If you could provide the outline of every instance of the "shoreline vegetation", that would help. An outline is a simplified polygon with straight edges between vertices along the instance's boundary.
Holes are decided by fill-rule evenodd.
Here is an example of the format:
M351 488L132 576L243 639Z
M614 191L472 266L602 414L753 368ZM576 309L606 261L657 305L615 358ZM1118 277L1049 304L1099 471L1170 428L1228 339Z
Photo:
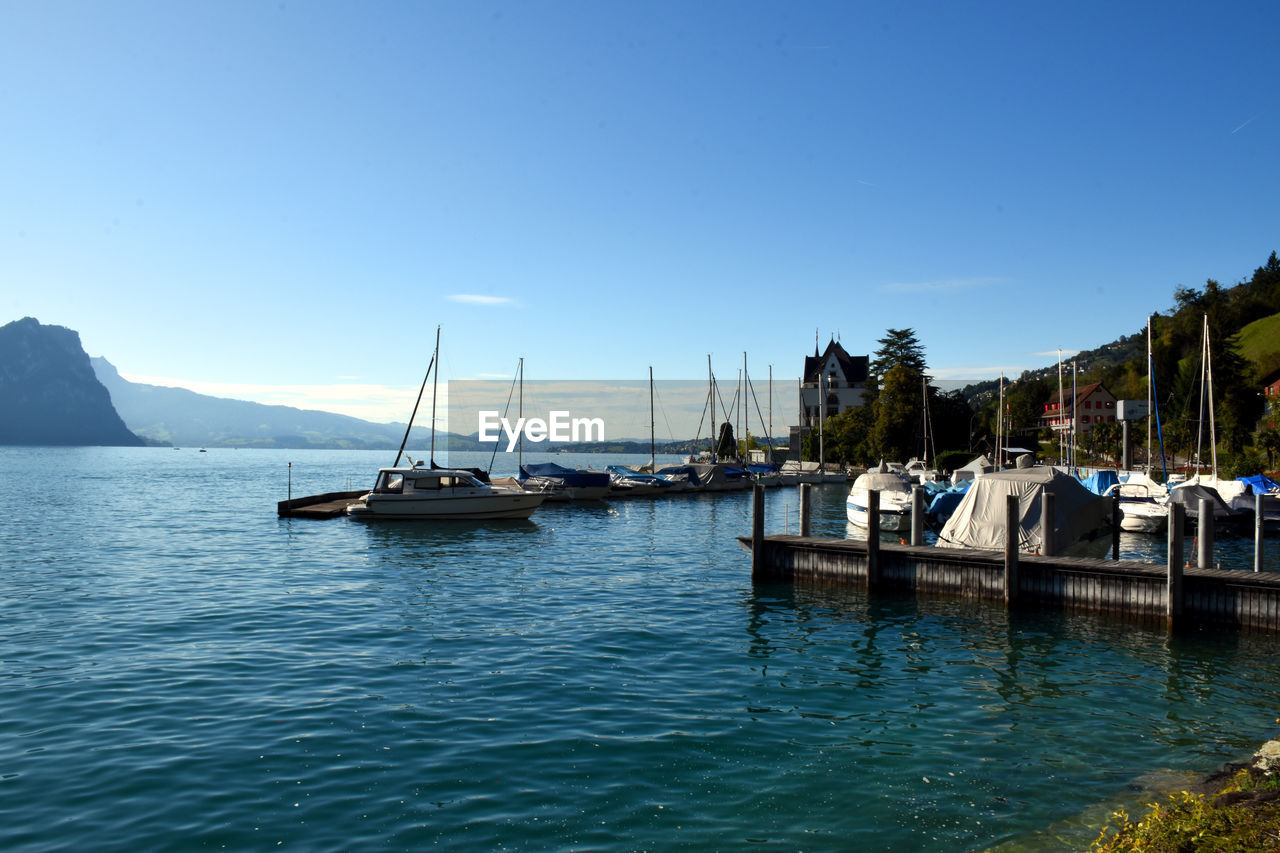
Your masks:
M1089 849L1091 853L1180 853L1184 851L1222 851L1226 853L1249 853L1253 851L1280 850L1280 739L1263 743L1248 762L1227 764L1195 785L1168 793L1162 801L1148 804L1147 814L1134 818L1124 808L1114 812Z

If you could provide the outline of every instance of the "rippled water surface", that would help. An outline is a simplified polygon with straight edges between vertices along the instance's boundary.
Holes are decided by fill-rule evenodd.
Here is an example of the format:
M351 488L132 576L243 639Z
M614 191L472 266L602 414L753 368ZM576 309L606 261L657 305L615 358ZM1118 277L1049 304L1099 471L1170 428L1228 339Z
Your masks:
M1138 779L1158 770L1203 773L1244 755L1274 732L1280 682L1280 643L1258 635L1177 636L1098 619L1004 611L972 603L864 595L860 591L749 584L749 560L735 539L750 532L749 494L542 508L529 522L447 523L280 520L274 512L292 477L294 496L366 485L388 453L217 450L0 448L2 550L0 554L0 848L7 850L388 849L743 849L973 850L1044 846L1046 828L1077 841L1091 837L1078 816L1130 795ZM815 532L845 535L842 488L818 490ZM795 496L773 492L768 529L795 526Z

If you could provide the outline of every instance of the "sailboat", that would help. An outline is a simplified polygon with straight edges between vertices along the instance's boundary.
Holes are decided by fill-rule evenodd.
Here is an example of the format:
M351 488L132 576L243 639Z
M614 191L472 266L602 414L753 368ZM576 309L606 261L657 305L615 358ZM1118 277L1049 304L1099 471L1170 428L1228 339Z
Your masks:
M438 375L440 330L438 326L435 350L409 420L401 446L391 467L380 468L373 489L346 508L348 515L357 519L414 519L447 520L527 519L543 502L543 495L494 486L484 482L469 470L438 467L434 459L436 383L433 379L431 444L428 468L410 458L408 467L400 464L425 388L427 378Z
M1231 521L1237 515L1228 505L1222 492L1224 488L1231 494L1237 487L1235 481L1220 481L1218 474L1218 465L1216 449L1216 429L1214 413L1211 352L1207 313L1203 321L1203 333L1200 392L1200 414L1197 432L1196 473L1189 479L1170 488L1169 500L1186 506L1186 521L1190 527L1198 524L1202 500L1209 500L1216 525ZM1207 477L1201 470L1205 415L1207 409L1208 414L1211 472Z
M1159 534L1167 530L1168 514L1168 489L1151 478L1152 432L1152 420L1159 426L1158 401L1154 392L1153 358L1151 339L1151 323L1149 318L1147 331L1148 409L1146 463L1145 472L1132 472L1121 482L1106 490L1105 494L1118 493L1120 513L1120 527L1122 531L1151 534ZM1163 449L1161 455L1163 464Z

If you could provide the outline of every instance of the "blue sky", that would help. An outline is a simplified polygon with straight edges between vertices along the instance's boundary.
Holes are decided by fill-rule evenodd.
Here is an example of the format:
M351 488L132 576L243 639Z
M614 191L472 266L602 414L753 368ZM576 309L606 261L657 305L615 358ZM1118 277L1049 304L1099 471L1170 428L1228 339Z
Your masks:
M0 2L0 291L4 322L26 316L79 330L89 354L106 356L126 375L237 397L339 410L381 420L405 418L442 325L443 379L510 378L522 356L528 379L645 379L700 378L710 352L719 379L731 385L746 351L753 377L795 377L815 342L837 334L851 354L871 353L887 328L914 328L938 377L986 378L1054 362L1056 351L1089 348L1143 328L1147 311L1171 308L1175 286L1239 282L1280 246L1280 169L1276 169L1279 4L592 2Z

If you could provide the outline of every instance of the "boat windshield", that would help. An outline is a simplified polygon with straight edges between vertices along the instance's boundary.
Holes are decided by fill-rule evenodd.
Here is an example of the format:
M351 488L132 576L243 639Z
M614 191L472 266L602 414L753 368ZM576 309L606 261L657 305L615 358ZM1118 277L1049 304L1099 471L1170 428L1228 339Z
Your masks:
M404 478L402 474L395 472L382 472L380 475L374 491L379 494L394 493L399 493L403 491L404 482Z

